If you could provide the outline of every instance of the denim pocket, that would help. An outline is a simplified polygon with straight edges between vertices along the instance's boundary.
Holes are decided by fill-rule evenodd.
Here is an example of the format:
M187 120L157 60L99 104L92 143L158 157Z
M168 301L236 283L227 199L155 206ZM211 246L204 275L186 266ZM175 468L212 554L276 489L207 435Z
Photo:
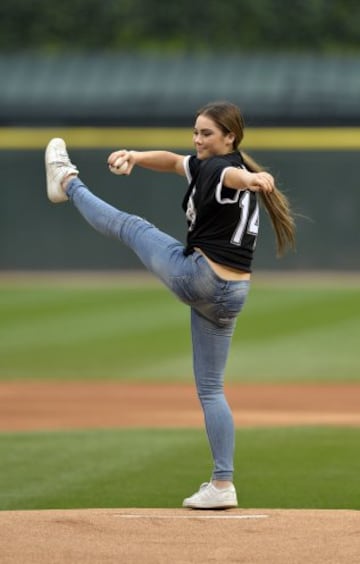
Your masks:
M219 310L218 317L219 323L224 324L230 323L238 316L242 309L246 300L250 285L249 281L227 281L225 286L222 291L218 304Z
M231 325L239 314L245 302L249 289L250 283L248 280L242 281L228 281L221 278L214 272L204 257L199 253L195 258L195 263L197 267L197 276L194 276L193 284L194 294L197 298L192 305L201 313L218 325L222 326Z

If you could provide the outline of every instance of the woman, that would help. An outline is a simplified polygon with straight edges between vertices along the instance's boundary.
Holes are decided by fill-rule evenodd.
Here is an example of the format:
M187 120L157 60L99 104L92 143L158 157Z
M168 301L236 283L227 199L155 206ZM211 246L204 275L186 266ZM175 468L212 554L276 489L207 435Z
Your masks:
M205 106L197 112L193 136L196 155L185 156L166 151L115 151L108 157L108 167L116 174L131 174L135 165L161 172L172 172L186 177L189 185L183 203L188 225L186 247L142 218L117 210L93 195L78 177L78 171L69 159L64 141L54 138L48 145L46 152L47 189L49 199L55 203L70 200L89 224L103 234L118 239L134 251L149 271L155 274L181 301L190 306L194 372L198 396L204 413L206 429L214 464L211 481L200 486L199 491L184 500L183 506L198 509L212 509L237 507L237 496L233 481L234 427L232 415L223 391L224 372L236 319L242 308L249 290L251 267L259 226L258 192L270 216L276 235L279 253L294 245L294 223L287 200L275 186L273 177L237 148L243 138L244 124L239 109L229 102L215 102Z

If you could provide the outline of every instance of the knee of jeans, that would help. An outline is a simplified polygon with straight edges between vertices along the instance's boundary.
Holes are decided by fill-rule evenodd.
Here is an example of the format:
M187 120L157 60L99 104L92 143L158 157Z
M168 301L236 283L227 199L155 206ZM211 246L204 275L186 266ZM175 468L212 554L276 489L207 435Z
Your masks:
M217 384L209 385L206 383L198 386L197 392L199 399L202 404L216 401L224 396L223 386L221 383Z

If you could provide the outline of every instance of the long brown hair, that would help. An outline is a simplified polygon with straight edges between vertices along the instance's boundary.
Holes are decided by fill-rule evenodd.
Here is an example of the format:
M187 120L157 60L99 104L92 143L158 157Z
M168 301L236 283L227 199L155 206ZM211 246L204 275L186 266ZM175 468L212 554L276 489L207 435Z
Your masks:
M275 186L274 190L270 193L266 193L260 192L260 198L270 218L275 233L277 246L277 256L281 256L289 249L295 249L295 221L288 198ZM238 148L244 136L244 120L237 106L227 101L221 102L213 102L206 105L197 112L196 117L200 115L205 115L212 119L225 134L229 133L233 133L235 137L233 145L234 151L239 150ZM259 172L265 169L249 155L241 150L241 154L246 168L251 172Z

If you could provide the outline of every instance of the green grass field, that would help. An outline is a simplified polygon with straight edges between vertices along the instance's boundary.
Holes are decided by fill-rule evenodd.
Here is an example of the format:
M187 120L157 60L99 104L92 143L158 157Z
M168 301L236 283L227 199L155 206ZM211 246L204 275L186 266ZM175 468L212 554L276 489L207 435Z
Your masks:
M115 430L0 434L0 505L2 509L82 508L111 507L179 507L183 499L197 489L201 482L210 477L210 459L204 433L200 430ZM312 428L272 429L245 429L237 431L236 480L240 505L245 508L329 508L360 509L360 429Z
M0 286L0 376L3 381L30 379L56 380L103 379L161 381L192 381L187 310L159 285L100 282L87 284L49 283L45 281L9 283L3 281ZM204 431L200 430L89 430L68 432L0 433L0 509L108 507L176 507L205 480L210 477L210 457ZM278 382L285 381L359 381L360 289L354 285L287 284L254 284L248 303L239 320L228 368L228 381ZM306 428L243 429L237 431L236 481L241 507L320 508L360 508L360 429L352 428Z
M167 290L156 284L147 285L111 284L103 282L88 286L59 284L0 284L0 378L4 380L25 379L95 379L191 381L192 376L188 309L178 302ZM336 283L324 287L314 284L279 286L254 284L243 312L239 318L227 371L227 381L355 381L360 379L360 365L358 347L360 340L360 287L342 286Z

